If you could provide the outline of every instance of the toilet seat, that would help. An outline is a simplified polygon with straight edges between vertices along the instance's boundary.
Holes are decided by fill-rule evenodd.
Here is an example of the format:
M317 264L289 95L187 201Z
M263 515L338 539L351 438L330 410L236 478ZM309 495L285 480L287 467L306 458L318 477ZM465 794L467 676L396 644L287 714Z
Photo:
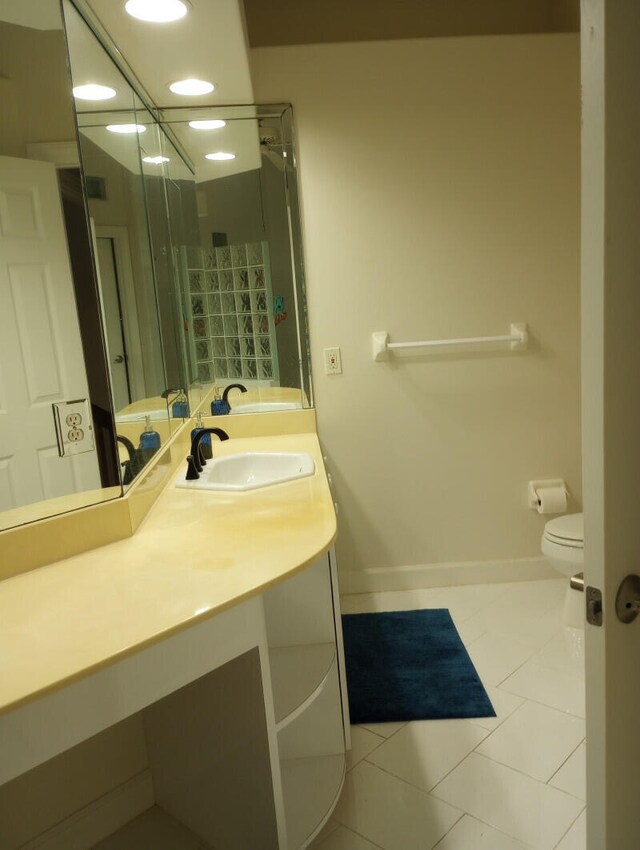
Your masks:
M577 549L582 550L584 547L584 532L583 513L561 516L546 523L543 536L544 540L554 545L572 549Z

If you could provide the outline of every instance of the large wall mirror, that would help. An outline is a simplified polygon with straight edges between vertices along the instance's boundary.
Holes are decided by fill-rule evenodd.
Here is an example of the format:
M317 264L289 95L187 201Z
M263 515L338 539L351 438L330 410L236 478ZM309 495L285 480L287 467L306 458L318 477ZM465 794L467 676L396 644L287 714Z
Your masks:
M60 8L57 0L44 0L39 4L4 4L0 30L0 310L0 529L116 496L122 493L113 432L109 382L103 352L102 334L79 165L71 90Z
M36 14L20 4L4 4L0 33L0 293L0 530L121 495L157 450L202 401L234 383L246 390L229 395L230 413L255 413L313 405L291 112L288 106L247 106L165 110L153 105L84 2L63 0L63 21L57 0L41 0ZM98 101L95 91L78 86L105 86L110 98Z

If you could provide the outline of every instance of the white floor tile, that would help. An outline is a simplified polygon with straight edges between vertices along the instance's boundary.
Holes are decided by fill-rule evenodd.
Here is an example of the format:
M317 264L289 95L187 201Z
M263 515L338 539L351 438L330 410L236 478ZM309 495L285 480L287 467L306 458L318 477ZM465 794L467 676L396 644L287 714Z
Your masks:
M342 795L334 814L336 820L386 850L430 850L461 816L462 812L365 762L362 762L347 774Z
M584 677L585 673L585 633L584 629L564 627L558 635L544 646L532 659L541 666Z
M525 776L516 771L476 754L472 753L435 788L432 795L478 818L508 835L542 850L552 850L583 808L582 802L556 789Z
M582 800L586 800L586 743L583 742L567 760L550 780L549 784L575 796Z
M379 845L375 845L366 839L343 826L339 826L329 837L325 839L319 844L312 844L313 850L378 850Z
M482 585L463 585L451 587L440 588L436 599L437 607L447 608L450 612L455 621L464 622L483 608L493 603L501 597L505 591L503 585L497 583Z
M557 846L557 850L586 850L586 808L562 840Z
M485 689L494 709L497 717L475 718L471 721L474 725L478 725L488 730L494 730L499 726L520 706L525 702L522 698L509 693L498 688L489 687L485 685Z
M179 822L165 813L161 808L154 806L95 846L92 850L147 850L151 848L155 850L200 850L202 843L199 838Z
M550 610L561 612L565 596L568 579L563 577L539 581L528 581L511 583L505 586L505 592L501 595L497 604L511 610L518 610L539 616Z
M477 746L489 732L464 720L428 720L411 722L367 757L367 761L404 780L426 791L430 790L439 782Z
M459 617L452 615L452 619L460 637L466 647L486 632L483 622L477 621L475 616L461 621Z
M350 770L371 752L384 743L385 738L370 731L361 726L351 725L351 742L352 746L351 750L347 752L347 770Z
M360 727L384 738L389 738L396 733L406 725L406 721L401 722L394 722L376 723L362 724Z
M585 724L584 720L553 708L527 701L519 708L495 731L476 748L477 752L545 783L551 778L585 737Z
M529 645L514 637L508 638L504 636L486 633L466 647L469 655L484 685L497 686L531 657L535 650Z
M531 846L522 843L515 839L502 833L466 814L436 846L435 850L526 850Z
M330 818L316 837L309 847L309 850L317 850L329 836L339 828L340 828L340 824L332 818Z
M553 612L544 612L537 616L519 609L513 609L498 602L482 609L466 622L467 626L505 637L509 638L516 636L519 641L530 646L532 650L538 650L550 641L558 632L561 626L560 618Z
M341 596L341 608L343 614L358 613L368 613L388 611L399 611L446 607L439 604L440 589L415 589L417 590L392 591L358 594L349 594Z
M530 660L503 682L500 687L504 690L519 696L536 701L580 717L585 717L585 701L584 678L570 673L543 667L537 662Z

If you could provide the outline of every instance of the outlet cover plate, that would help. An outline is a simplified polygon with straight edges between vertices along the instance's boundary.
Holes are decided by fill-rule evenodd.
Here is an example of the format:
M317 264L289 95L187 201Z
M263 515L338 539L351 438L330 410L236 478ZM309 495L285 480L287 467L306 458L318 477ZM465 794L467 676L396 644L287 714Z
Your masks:
M59 453L63 457L80 454L94 450L94 435L90 409L88 398L52 403Z
M341 352L339 347L332 347L323 349L324 356L325 374L327 375L342 374Z

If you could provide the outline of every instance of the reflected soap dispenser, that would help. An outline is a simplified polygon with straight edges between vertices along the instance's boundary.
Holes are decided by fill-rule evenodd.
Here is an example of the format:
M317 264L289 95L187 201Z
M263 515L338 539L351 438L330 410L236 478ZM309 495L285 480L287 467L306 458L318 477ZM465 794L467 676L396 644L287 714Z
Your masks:
M151 417L147 415L145 418L145 429L140 435L140 445L139 449L145 464L150 460L153 455L157 452L161 445L161 441L160 434L154 430L151 421Z
M184 390L180 390L178 395L172 405L172 418L188 418L189 414L189 406L187 397Z
M211 459L213 456L211 440L211 434L206 434L201 438L200 447L203 457L207 460ZM205 427L203 421L201 412L198 412L195 426L192 430L190 435L192 441L198 433L201 430Z
M214 398L212 401L210 406L212 415L224 415L229 414L230 408L228 402L220 397L220 388L215 385L214 392Z

